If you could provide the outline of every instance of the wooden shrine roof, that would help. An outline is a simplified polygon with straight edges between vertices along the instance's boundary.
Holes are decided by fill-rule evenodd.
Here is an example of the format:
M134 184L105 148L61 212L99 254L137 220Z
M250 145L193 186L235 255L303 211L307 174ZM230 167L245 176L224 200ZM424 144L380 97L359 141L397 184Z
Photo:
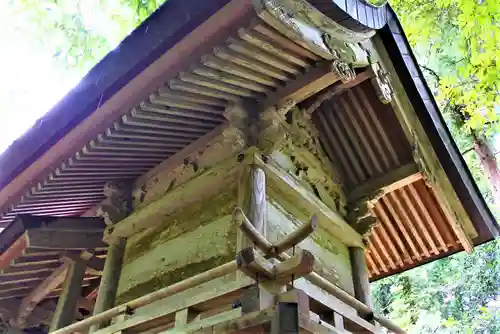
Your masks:
M223 112L230 102L239 101L270 106L288 97L302 85L332 74L326 60L302 44L294 42L254 15L252 0L227 0L199 1L169 0L97 65L78 86L0 157L0 226L6 227L20 214L59 216L79 216L102 201L102 184L112 179L135 179L197 141L208 141L227 125ZM413 56L395 15L388 5L375 9L359 1L310 0L325 15L360 35L374 32L388 53L404 88L454 189L478 233L474 243L485 242L498 233L496 224L477 188L447 129ZM337 165L351 192L391 170L412 167L412 152L390 107L379 102L367 80L323 104L314 117L328 155ZM367 258L372 279L389 275L461 249L450 229L452 223L432 192L417 178L380 198L373 209L379 221L370 237ZM54 266L60 264L48 254L39 254L48 257L46 264ZM3 234L14 243L20 236L6 236L11 224ZM411 195L414 199L410 204L406 197Z

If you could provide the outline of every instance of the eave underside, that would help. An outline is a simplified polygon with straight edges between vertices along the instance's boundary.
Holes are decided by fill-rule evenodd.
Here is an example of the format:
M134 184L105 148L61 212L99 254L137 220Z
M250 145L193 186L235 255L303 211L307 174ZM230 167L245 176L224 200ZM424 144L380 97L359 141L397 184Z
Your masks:
M0 224L5 227L19 214L47 215L60 217L81 215L101 202L104 198L102 190L105 182L118 179L132 180L147 176L149 171L162 163L172 169L184 163L185 150L195 146L206 145L208 141L219 135L229 124L225 112L230 105L241 104L263 107L281 104L292 96L299 102L321 91L338 80L329 71L329 59L316 49L292 40L269 23L249 12L241 16L239 20L215 34L196 47L196 57L189 58L188 64L175 70L175 75L166 75L163 79L164 85L140 92L139 96L147 96L142 102L128 106L120 116L107 120L111 125L88 138L85 145L76 148L70 156L66 156L18 200L7 208L0 219ZM323 103L313 116L313 121L319 131L322 145L331 162L331 167L340 177L347 196L376 180L383 179L408 166L414 167L412 148L391 105L381 104L369 79L350 87ZM383 185L384 195L370 202L370 212L377 219L367 239L366 259L372 280L393 274L463 248L455 229L456 219L448 214L439 197L427 184L417 169L413 174L404 175ZM56 267L61 266L60 255L50 250L34 253L27 247L22 256L9 263L0 276L0 299L15 299L25 296ZM313 82L321 83L302 95L301 88L308 86ZM59 291L55 291L46 298L56 297ZM408 182L398 182L407 177Z

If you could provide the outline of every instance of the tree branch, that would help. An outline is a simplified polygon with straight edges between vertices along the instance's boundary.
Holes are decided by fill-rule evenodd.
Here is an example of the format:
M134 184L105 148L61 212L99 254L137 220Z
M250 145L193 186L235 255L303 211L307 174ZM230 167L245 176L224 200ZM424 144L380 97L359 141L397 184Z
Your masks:
M437 73L437 72L430 68L424 65L419 64L419 67L423 70L424 70L433 76L437 81L439 84L440 78L440 77Z

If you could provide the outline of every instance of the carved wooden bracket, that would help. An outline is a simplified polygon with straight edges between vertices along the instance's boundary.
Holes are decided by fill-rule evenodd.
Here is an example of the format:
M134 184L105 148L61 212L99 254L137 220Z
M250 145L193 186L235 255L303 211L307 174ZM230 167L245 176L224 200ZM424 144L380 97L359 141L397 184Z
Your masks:
M374 76L371 80L378 97L382 103L387 104L392 103L393 93L393 89L390 82L389 78L389 74L383 70L378 62L376 62L371 64L371 66Z
M117 180L115 181L110 181L105 184L103 192L105 197L97 209L97 215L103 218L107 225L112 225L117 223L129 215L132 211L132 183L122 180Z

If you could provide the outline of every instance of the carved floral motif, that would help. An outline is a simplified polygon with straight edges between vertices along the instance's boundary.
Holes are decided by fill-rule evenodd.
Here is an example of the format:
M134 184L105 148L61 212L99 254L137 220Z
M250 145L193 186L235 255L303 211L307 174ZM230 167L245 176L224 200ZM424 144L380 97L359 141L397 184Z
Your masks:
M356 74L350 65L340 60L334 60L332 63L331 67L333 72L337 74L342 82L343 83L347 83L355 79L356 78Z
M384 71L381 67L379 63L371 63L372 69L375 75L371 80L377 94L377 95L382 103L387 104L392 101L393 90L389 80L389 74Z

